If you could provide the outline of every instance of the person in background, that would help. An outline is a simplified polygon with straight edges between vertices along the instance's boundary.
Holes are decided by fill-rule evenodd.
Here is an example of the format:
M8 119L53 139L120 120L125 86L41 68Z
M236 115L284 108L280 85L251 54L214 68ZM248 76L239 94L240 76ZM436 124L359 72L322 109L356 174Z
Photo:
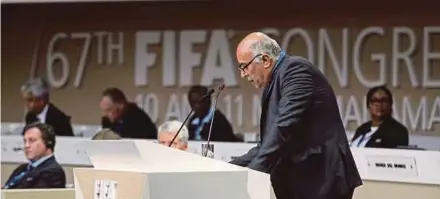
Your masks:
M179 121L174 120L172 121L168 121L159 126L158 131L158 143L166 146L170 146L169 145L183 123ZM187 150L188 146L189 135L188 130L186 126L183 126L179 134L174 141L172 145L172 147L183 151Z
M49 125L38 122L26 125L23 131L24 141L24 149L25 155L29 162L21 165L14 170L4 186L3 189L37 189L60 188L65 188L65 174L63 168L59 165L54 156L54 150L56 141L54 129Z
M46 81L40 78L34 78L25 83L21 88L21 92L26 104L27 111L25 118L25 123L28 124L36 122L39 122L51 125L54 129L56 135L61 136L74 136L71 124L71 118L55 106L54 104L50 103L50 98L49 87Z
M101 123L102 129L108 128L112 130L124 138L132 138L157 139L157 130L155 125L147 114L134 103L128 102L128 101L125 95L120 89L116 88L108 88L104 90L100 103L100 107L106 115L102 117Z
M216 141L233 142L237 141L237 138L233 132L232 126L228 121L226 117L218 110L214 110L211 106L211 99L212 98L208 97L200 102L200 104L197 104L202 96L205 96L208 92L208 88L203 86L192 86L189 91L188 98L191 108L194 109L194 113L189 120L188 127L190 140L208 140L211 118L214 116L212 131L211 136L211 141Z
M399 146L409 146L409 136L407 128L392 117L392 113L393 97L389 89L384 86L379 86L370 89L367 94L367 98L366 105L370 113L371 120L363 124L357 128L355 134L352 139L351 147L361 147L384 148L396 148Z

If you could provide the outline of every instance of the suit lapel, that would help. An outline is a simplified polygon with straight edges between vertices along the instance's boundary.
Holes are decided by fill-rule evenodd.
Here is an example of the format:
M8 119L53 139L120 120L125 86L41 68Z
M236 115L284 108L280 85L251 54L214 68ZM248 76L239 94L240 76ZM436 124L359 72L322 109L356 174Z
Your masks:
M371 137L369 141L367 142L366 146L375 146L381 143L382 142L383 134L386 130L386 124L384 123L382 123L376 131Z
M266 126L266 119L268 107L268 102L270 101L270 97L273 89L274 81L271 81L270 85L264 88L266 89L263 90L262 97L261 107L262 106L260 121L260 139L261 141L263 137L262 135L264 134Z
M32 167L24 176L20 181L26 183L31 183L38 174L38 170L47 166L48 165L52 164L53 161L55 161L55 157L54 156L49 158L40 164L36 167Z
M28 124L39 121L36 115L36 114L29 112L28 113L26 116L26 117L25 121L27 125Z
M352 139L352 141L353 141L364 135L370 131L371 127L371 122L369 122L366 124L361 126L355 134Z
M280 70L280 69L283 65L283 62L282 62L285 57L285 52L283 51L280 56L279 60L276 63L271 73L271 77L270 84L264 88L262 95L262 99L261 103L262 109L260 120L260 138L261 142L264 134L266 130L266 121L268 108L268 103L269 103L272 92L277 81L278 74Z
M32 178L34 172L34 168L29 168L31 169L27 171L28 164L24 164L23 163L22 168L19 169L18 172L14 173L13 178L17 177L19 175L23 172L27 172L17 181L16 181L14 185L9 188L19 188L23 187L24 188L28 187L29 182L32 181L33 177ZM8 183L10 182L9 180Z
M264 88L262 96L262 112L266 110L267 108L267 104L270 100L270 97L274 86L276 81L276 74L278 70L274 70L273 72L272 70L272 78L269 85Z
M49 103L48 108L46 115L45 122L47 124L53 125L52 120L56 118L53 117L53 107L51 103L50 105Z
M389 127L390 121L391 123L393 119L391 117L383 120L382 124L379 125L379 127L376 132L372 135L370 139L366 145L367 146L374 146L379 145L381 144L383 140L382 140L385 134L387 134L387 132L389 128L388 125Z
M270 86L269 87L265 87L263 90L262 95L261 99L262 97L261 105L263 109L266 105L267 107L267 104L269 96ZM266 109L261 110L263 111Z
M20 184L28 184L33 181L35 176L36 168L30 168L30 169L23 177L20 181Z

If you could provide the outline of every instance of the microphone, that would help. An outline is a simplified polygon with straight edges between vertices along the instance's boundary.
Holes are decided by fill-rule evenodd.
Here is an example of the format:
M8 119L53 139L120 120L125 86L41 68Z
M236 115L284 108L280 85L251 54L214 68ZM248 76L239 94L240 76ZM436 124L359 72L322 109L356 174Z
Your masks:
M210 123L209 134L208 132L208 137L205 150L204 149L204 154L201 154L205 157L207 157L209 153L212 157L214 152L209 150L210 146L210 140L212 132L212 128L215 115L215 112L217 108L217 103L219 96L220 92L225 88L225 84L220 84L218 87L218 91L215 96L214 101L214 108L211 110L213 111L212 116ZM214 150L213 147L212 150ZM203 145L202 148L203 150ZM212 152L210 153L208 152Z
M168 147L171 147L173 143L186 123L187 121L190 117L194 111L194 109L195 108L203 101L212 95L215 91L215 89L212 89L212 88L208 90L207 94L206 94L200 98L197 102L194 108L191 109L190 113L187 116L180 127L175 135L169 144ZM223 86L224 88L224 85ZM219 88L220 90L220 87Z

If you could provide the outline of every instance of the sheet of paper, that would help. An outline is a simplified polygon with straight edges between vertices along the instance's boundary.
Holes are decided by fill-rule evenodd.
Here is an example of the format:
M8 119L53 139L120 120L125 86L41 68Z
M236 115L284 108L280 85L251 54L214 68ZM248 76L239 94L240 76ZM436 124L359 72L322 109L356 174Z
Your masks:
M94 194L93 199L100 199L101 195L101 188L102 180L95 180L94 185Z
M94 195L94 199L116 199L117 181L110 180L106 179L102 180L95 180Z
M108 192L107 196L109 196L105 199L116 199L117 183L116 181L110 181L109 186Z

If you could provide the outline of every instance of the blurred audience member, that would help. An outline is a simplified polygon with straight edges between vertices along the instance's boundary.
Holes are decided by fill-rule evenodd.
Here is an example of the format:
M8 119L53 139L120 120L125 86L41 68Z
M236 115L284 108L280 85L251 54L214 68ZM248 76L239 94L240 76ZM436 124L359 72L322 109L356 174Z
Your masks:
M39 122L51 125L54 129L56 135L63 136L74 136L73 131L71 125L71 118L55 106L54 104L50 103L49 92L49 87L47 83L43 79L39 78L34 78L25 83L21 88L22 95L26 103L26 106L28 111L25 117L25 123L28 124L33 123L38 121Z
M167 146L169 146L169 145L183 123L179 121L168 121L161 125L158 129L158 140L160 144ZM180 150L187 150L188 146L188 142L189 136L188 130L186 126L183 126L179 134L174 141L172 145L172 147Z
M383 86L373 88L368 91L366 105L368 108L371 116L371 120L358 127L352 140L351 147L363 147L386 148L396 148L399 146L408 146L409 141L407 128L392 117L392 113L393 97L389 89Z
M107 128L103 129L98 132L92 138L92 140L120 140L121 138L121 136L112 130Z
M102 117L102 128L108 128L112 130L118 134L122 137L127 138L136 138L157 139L157 130L155 125L147 114L134 103L128 102L124 93L120 89L116 88L107 88L103 93L102 98L100 102L100 106L106 115Z
M23 164L18 167L14 170L3 188L6 189L29 189L65 188L65 183L66 183L64 170L62 168L58 163L53 155L55 144L55 133L53 128L49 125L37 122L37 123L28 124L23 130L24 142L24 150L26 158L31 162Z
M214 110L211 106L211 98L209 97L203 100L197 105L200 98L208 93L208 88L203 86L194 86L189 89L188 98L190 105L194 110L194 113L189 120L188 126L189 130L189 136L191 140L207 140L209 132L211 119L215 114L214 118L211 136L211 141L219 141L232 142L237 141L237 139L233 132L232 126L228 121L226 117L218 110Z

